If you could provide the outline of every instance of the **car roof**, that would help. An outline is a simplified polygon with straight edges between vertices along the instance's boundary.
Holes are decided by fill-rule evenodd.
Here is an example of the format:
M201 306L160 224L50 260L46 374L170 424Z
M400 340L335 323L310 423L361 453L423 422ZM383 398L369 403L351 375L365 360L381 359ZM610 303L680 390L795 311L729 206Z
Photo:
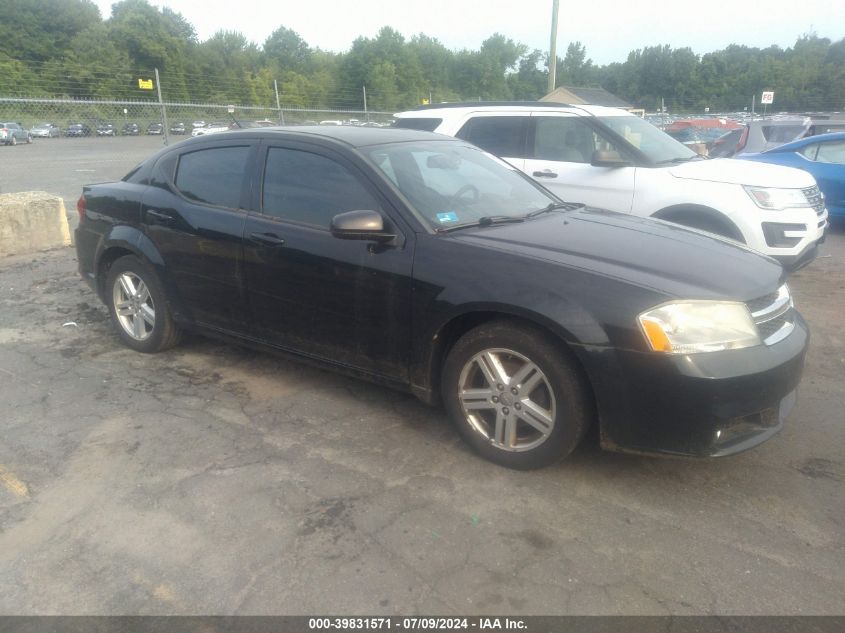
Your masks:
M251 128L240 130L233 130L225 134L238 135L248 135L253 137L270 138L283 135L287 138L297 137L314 139L319 138L342 143L352 147L362 147L387 143L393 143L417 141L456 141L453 137L422 131L397 128L379 128L356 126L277 126L273 127Z
M415 109L394 114L395 118L426 118L430 117L449 118L462 116L468 112L529 112L539 110L570 112L579 112L595 116L636 116L624 109L593 105L577 105L551 102L505 101L495 102L469 102L436 104L419 106Z

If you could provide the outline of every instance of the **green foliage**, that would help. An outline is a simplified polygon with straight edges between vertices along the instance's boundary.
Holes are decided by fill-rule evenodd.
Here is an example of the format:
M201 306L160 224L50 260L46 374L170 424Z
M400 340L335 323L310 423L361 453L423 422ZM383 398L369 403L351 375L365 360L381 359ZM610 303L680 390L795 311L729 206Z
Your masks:
M112 6L111 16L101 16L91 0L4 0L4 36L0 41L0 96L58 97L155 100L156 94L138 88L138 78L151 79L155 68L160 71L163 96L168 101L227 103L275 107L273 80L277 80L282 106L362 109L364 85L369 108L390 112L411 107L431 98L434 102L464 100L535 100L547 92L548 60L544 51L532 50L500 33L494 33L476 50L449 51L439 40L421 33L406 40L398 31L385 25L374 37L359 37L344 54L312 48L299 34L282 24L259 46L235 31L220 31L204 42L198 42L194 28L183 16L166 7L160 9L148 0L120 0ZM673 49L667 45L648 46L631 52L625 61L601 66L594 64L581 41L570 42L562 59L555 59L557 85L601 87L648 110L658 107L662 98L671 111L741 109L764 90L775 90L777 110L845 110L845 39L834 42L811 33L801 36L791 48L770 47L762 49L736 45L700 56L688 48Z

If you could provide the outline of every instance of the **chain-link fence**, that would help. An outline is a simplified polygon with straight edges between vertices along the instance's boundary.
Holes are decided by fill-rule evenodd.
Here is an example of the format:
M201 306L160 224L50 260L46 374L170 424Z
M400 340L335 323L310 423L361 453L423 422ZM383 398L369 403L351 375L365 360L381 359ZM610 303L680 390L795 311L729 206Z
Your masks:
M13 98L0 96L0 122L16 122L28 130L47 122L58 128L56 135L65 135L71 125L81 124L82 136L96 136L98 127L111 124L115 135L142 135L146 134L177 135L190 134L192 128L217 123L248 126L257 124L296 125L321 123L387 125L391 120L391 113L360 110L313 108L277 108L231 104L175 103L149 101Z

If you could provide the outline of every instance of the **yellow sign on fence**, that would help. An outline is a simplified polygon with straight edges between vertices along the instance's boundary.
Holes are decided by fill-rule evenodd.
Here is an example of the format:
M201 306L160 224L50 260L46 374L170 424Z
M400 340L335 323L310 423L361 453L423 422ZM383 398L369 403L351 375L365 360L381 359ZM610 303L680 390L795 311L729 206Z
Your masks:
M138 85L139 89L146 90L153 90L154 88L152 79L144 79L138 78Z

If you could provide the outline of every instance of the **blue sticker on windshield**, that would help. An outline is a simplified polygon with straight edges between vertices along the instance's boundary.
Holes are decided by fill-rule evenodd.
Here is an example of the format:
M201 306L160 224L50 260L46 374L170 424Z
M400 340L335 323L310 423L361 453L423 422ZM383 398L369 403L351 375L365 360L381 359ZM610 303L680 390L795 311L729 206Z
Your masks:
M458 217L456 213L451 211L449 212L445 212L437 213L437 218L440 223L458 222Z

